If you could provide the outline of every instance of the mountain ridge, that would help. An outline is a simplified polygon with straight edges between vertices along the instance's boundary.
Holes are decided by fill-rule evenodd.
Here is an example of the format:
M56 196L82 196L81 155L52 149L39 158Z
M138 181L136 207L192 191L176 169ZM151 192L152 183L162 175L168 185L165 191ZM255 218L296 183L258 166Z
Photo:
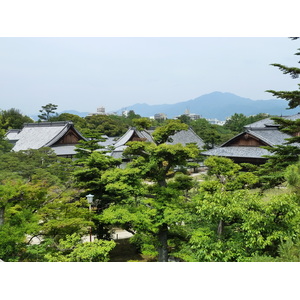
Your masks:
M188 109L190 113L197 114L204 118L211 119L225 120L235 113L241 113L247 116L254 115L261 113L266 113L272 115L289 115L298 113L300 109L288 109L288 104L286 100L279 99L259 100L253 100L249 98L241 97L232 93L215 91L211 93L200 96L196 98L171 104L155 104L153 105L145 103L139 103L129 106L121 108L115 112L120 115L125 110L132 110L143 117L149 117L153 116L157 113L165 113L169 119L182 115ZM86 112L79 112L75 110L66 110L59 113L71 113L84 117L89 114Z
M196 98L173 104L164 104L152 105L139 103L126 107L127 110L134 110L136 114L140 114L141 116L148 117L152 116L156 113L165 113L169 119L183 114L187 108L191 113L198 114L202 117L210 119L215 118L220 120L224 120L236 113L242 113L247 116L254 115L261 113L267 113L271 115L284 115L297 113L298 109L287 109L288 105L287 101L279 99L259 100L253 100L249 98L241 97L232 93L215 92L205 94Z

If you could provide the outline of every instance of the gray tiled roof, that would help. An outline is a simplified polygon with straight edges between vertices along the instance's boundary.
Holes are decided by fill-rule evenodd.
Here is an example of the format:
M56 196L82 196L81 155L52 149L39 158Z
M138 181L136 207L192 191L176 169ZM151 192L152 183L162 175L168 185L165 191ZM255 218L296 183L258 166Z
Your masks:
M113 146L116 142L116 138L115 137L111 137L103 136L106 140L102 142L97 143L101 146L105 147L109 146Z
M61 146L55 146L51 147L53 151L54 151L56 155L60 156L69 155L75 155L76 153L75 149L76 149L75 145L63 145Z
M38 149L44 147L50 147L58 141L70 128L74 124L71 122L42 122L40 123L32 123L24 124L23 128L19 132L18 134L13 136L8 132L7 136L9 139L13 138L17 140L12 150L15 151L25 150L32 149ZM73 130L75 130L81 138L86 139L76 130L73 126Z
M233 157L238 157L257 158L261 158L265 155L273 155L268 150L258 147L252 147L233 146L229 147L221 147L208 150L209 151L202 152L203 155L212 156Z
M287 134L280 131L274 121L269 118L267 118L245 126L245 131L239 134L223 144L219 148L215 148L204 152L202 154L210 156L217 156L243 158L261 158L266 155L272 155L272 153L260 147L246 146L228 146L232 140L236 139L246 133L250 134L264 142L270 146L283 145L286 143L288 138L291 138L291 136ZM295 114L297 115L281 117L290 120L295 120L300 118L300 114ZM291 145L300 147L300 144L295 143Z
M191 143L196 143L197 146L201 149L203 148L204 144L203 140L190 128L189 129L185 131L183 130L172 135L171 137L173 141L170 143L169 142L166 144L171 144L174 145L180 143L183 145L185 145Z
M256 128L262 128L271 126L273 127L278 126L272 119L271 121L271 117L264 119L244 126L245 129ZM300 113L297 114L289 116L276 116L281 118L294 121L295 120L300 119Z
M260 120L256 122L249 124L243 127L246 128L262 128L267 126L271 126L275 124L273 120L270 119L272 118L265 118L267 119Z
M146 141L153 142L153 139L151 135L146 131L140 131L133 127L129 129L122 137L118 139L114 145L116 148L124 145L128 142L133 135L134 133L138 135L138 137L142 139L146 139Z
M286 138L287 139L292 137L291 136L276 129L266 129L268 128L264 129L248 130L247 132L267 143L268 145L272 146L277 145L281 145L287 142Z
M18 135L21 130L22 129L10 129L10 131L9 129L5 135L6 138L11 141L15 141L18 140Z
M116 142L113 146L116 148L113 152L112 150L111 156L115 157L116 158L121 158L124 150L127 147L126 144L130 139L135 132L140 138L142 138L146 139L146 141L150 142L154 142L153 138L151 134L154 131L139 131L135 128L131 128L118 140ZM178 132L172 136L170 137L174 140L170 143L166 143L174 145L180 143L183 145L185 145L189 143L196 143L197 146L201 149L203 148L204 144L203 140L191 129L187 129L189 130Z
M124 145L122 146L120 146L116 148L116 149L111 152L111 156L118 159L123 157L123 151L128 147Z

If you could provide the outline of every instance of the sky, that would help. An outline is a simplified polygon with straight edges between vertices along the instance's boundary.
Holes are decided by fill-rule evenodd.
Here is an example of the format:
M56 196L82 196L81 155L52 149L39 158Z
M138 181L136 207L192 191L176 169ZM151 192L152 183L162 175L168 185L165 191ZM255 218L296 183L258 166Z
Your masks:
M299 41L293 41L286 37L140 37L0 37L0 109L18 108L25 114L36 114L43 105L50 103L58 105L58 111L73 110L84 112L96 112L97 107L104 106L107 112L114 111L137 103L158 104L170 104L189 100L214 91L227 92L255 100L272 99L272 94L264 92L269 89L280 90L288 90L297 89L297 80L292 79L269 64L279 63L291 66L297 66L297 58L294 54L299 46Z

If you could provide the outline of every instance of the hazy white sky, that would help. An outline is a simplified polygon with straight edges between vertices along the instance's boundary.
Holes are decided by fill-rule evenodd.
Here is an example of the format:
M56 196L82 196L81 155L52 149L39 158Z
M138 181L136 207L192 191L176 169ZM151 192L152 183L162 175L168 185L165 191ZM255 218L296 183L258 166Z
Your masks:
M94 112L100 106L104 106L108 112L138 103L158 104L173 103L189 100L214 91L229 92L252 99L270 99L271 95L264 91L268 89L283 90L298 89L297 82L270 65L275 62L297 67L297 58L294 54L299 46L299 41L293 41L285 37L280 38L275 36L293 36L297 33L284 29L298 30L298 11L286 0L283 7L272 0L272 7L259 1L216 0L201 4L195 0L153 0L149 2L137 0L116 0L112 1L88 0L84 1L54 0L50 1L30 0L12 0L4 3L0 12L0 109L19 108L24 114L36 114L42 105L49 103L58 104L58 112L70 109L87 112Z
M299 46L299 42L284 38L229 38L190 37L175 38L131 37L110 38L104 37L52 38L1 37L0 42L0 109L17 108L27 114L35 114L44 104L53 103L58 105L58 111L73 109L80 111L93 112L100 106L104 106L108 112L137 103L159 104L174 103L189 100L213 91L229 92L255 100L272 98L270 94L264 91L268 89L285 90L297 89L297 82L270 65L272 63L279 63L293 66L297 66L297 58L294 54Z

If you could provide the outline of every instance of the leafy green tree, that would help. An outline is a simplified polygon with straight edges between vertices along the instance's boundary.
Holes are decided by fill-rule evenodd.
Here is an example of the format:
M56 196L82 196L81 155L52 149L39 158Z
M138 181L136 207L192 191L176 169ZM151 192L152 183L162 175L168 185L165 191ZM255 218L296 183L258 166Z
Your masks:
M58 247L61 250L58 252L45 254L46 261L55 262L105 262L109 261L109 255L110 251L114 248L116 244L114 241L96 240L92 242L82 242L81 236L75 233L67 236L65 240L61 239L59 242Z
M20 111L20 110L13 108L12 108L8 110L1 110L0 112L1 128L5 130L12 129L18 129L22 128L24 123L32 123L33 121L30 117L23 115Z
M89 116L85 117L86 122L87 124L87 128L91 130L96 130L102 135L106 135L110 137L120 136L126 132L127 128L125 125L125 127L117 120L116 119L106 115L91 115L93 116ZM84 130L82 132L84 135Z
M52 116L51 119L52 122L57 121L69 121L73 122L76 129L83 133L83 129L84 131L87 127L87 123L86 119L77 115L68 113L63 113L56 116Z
M41 107L43 108L40 111L39 109L40 115L38 115L39 119L39 121L50 121L52 116L54 115L56 110L57 110L58 105L57 105L50 103ZM56 115L57 117L57 112Z
M65 239L67 236L75 233L81 236L87 235L89 228L93 224L90 220L90 214L88 208L87 202L85 198L79 198L79 191L73 188L62 185L54 185L46 179L40 180L34 177L30 183L22 179L12 179L1 182L0 189L0 206L3 212L3 216L2 225L0 225L0 234L1 238L0 247L0 257L5 261L45 261L45 255L48 253L58 253L61 251L57 245L60 239ZM31 244L32 239L40 240L38 244Z
M178 119L183 123L188 124L186 125L191 125L192 121L190 117L187 115L184 114L178 117Z
M266 163L262 165L254 172L259 178L260 185L262 190L273 188L282 184L285 182L284 172L287 167L297 162L299 158L300 152L300 148L296 146L288 145L280 145L273 147L266 147L268 146L263 147L273 154L266 157L268 158Z
M5 132L4 130L0 128L0 156L2 153L6 153L8 152L12 149L13 145L9 143L7 139L5 137Z
M141 118L142 117L138 114L137 114L132 110L131 109L128 113L127 117L126 118L130 120L137 119Z
M93 206L97 215L101 214L104 209L107 208L110 203L114 202L114 200L109 193L106 192L105 187L105 182L103 182L103 176L104 172L110 169L114 169L121 164L121 160L116 159L101 152L97 151L91 151L86 157L82 156L77 163L81 166L73 172L74 177L76 182L76 186L81 189L81 195L84 196L90 193L94 195L94 202ZM96 234L99 239L110 239L110 227L107 223L100 221L94 216L93 220L96 226L93 229L93 234Z
M225 122L224 127L224 128L229 129L234 132L237 133L239 133L243 131L245 126L249 124L253 123L266 118L270 116L268 114L260 113L254 116L247 116L241 113L236 113L233 115Z
M3 153L0 157L0 180L8 177L12 175L17 176L31 182L33 176L37 174L44 175L41 177L50 177L55 178L56 181L60 181L62 183L67 183L71 177L70 175L74 168L71 160L66 158L58 157L51 148L46 147L39 149L31 149L22 151L14 152Z
M208 175L212 176L214 183L214 176L218 182L222 184L224 190L231 190L248 189L252 187L257 183L259 179L255 174L251 172L241 171L242 167L234 162L230 159L222 157L215 157L211 156L205 160L205 164L208 168ZM212 188L206 183L205 183L210 190Z
M204 142L205 144L205 148L208 149L214 148L217 145L219 145L223 143L234 136L235 134L230 131L232 130L227 129L222 126L211 124L205 119L204 118L200 118L191 122L191 127Z
M173 134L180 130L187 129L187 125L178 121L170 120L166 126L158 127L153 134L156 144L145 142L129 142L124 154L132 160L124 170L118 170L118 179L112 170L106 176L106 189L119 192L119 199L124 199L118 204L111 205L103 212L102 219L115 225L121 226L126 229L131 229L135 234L135 240L140 240L142 249L158 254L158 261L168 261L168 253L172 243L172 236L179 236L182 229L182 223L186 218L186 210L189 206L187 199L187 191L194 186L189 176L185 175L176 175L176 169L180 166L187 166L188 160L198 155L199 151L195 145L183 146L181 144L173 145L167 145L166 143Z
M82 236L87 234L89 229L93 224L86 199L80 197L80 191L73 186L72 174L74 167L70 160L58 158L49 147L44 149L5 153L0 156L0 238L0 257L5 261L46 261L45 255L51 253L59 253L60 249L57 246L60 239L65 239L67 235L78 234ZM31 244L32 239L39 239L39 244Z
M189 240L183 245L177 255L186 261L203 261L207 262L244 261L275 261L280 258L281 245L287 241L291 240L296 243L299 232L299 207L297 198L293 195L281 195L273 198L267 202L262 200L261 195L246 190L228 191L217 190L212 192L205 192L199 193L192 199L195 206L197 217L193 219L194 224L187 224L190 228ZM223 220L223 226L221 234L220 233L220 219Z
M149 129L153 124L153 122L148 118L140 118L136 119L133 119L132 121L134 126L137 127L138 130Z
M236 113L233 115L225 122L224 127L229 129L233 131L238 133L243 131L243 129L247 122L247 118L244 114L240 113Z
M76 155L75 156L77 160L76 161L77 166L82 161L83 161L91 155L94 151L99 151L101 148L102 154L106 153L108 152L103 149L105 148L98 143L100 142L104 142L106 139L102 137L102 135L96 130L86 130L85 132L85 136L88 140L80 140L76 146L75 151L76 151Z

